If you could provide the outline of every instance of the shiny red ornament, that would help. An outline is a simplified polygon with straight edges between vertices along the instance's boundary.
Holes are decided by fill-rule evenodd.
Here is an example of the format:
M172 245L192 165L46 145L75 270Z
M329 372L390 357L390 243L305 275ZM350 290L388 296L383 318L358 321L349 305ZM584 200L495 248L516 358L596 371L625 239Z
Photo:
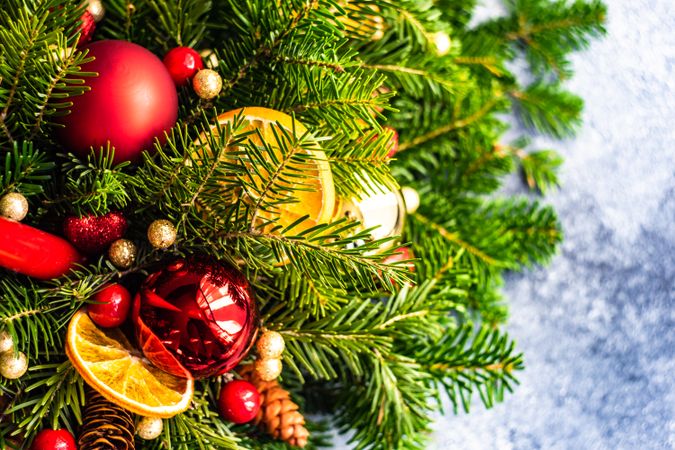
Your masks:
M65 219L63 226L65 236L74 246L84 253L90 255L94 255L102 253L109 247L111 243L123 237L127 229L128 225L127 220L121 212L110 212L102 216L89 215L81 217L76 217L72 216Z
M52 279L62 276L74 268L76 264L83 262L83 258L73 246L64 239L21 223L5 219L0 217L0 266L38 279Z
M94 60L81 66L83 72L98 72L98 77L86 77L83 82L92 89L82 95L69 98L72 103L71 113L59 119L65 127L59 131L59 139L65 149L84 157L90 153L90 146L96 152L110 144L115 150L114 162L137 161L143 150L152 150L155 138L165 142L165 132L170 130L176 122L178 111L178 99L173 80L160 59L148 50L136 44L119 40L105 40L95 42L85 47Z
M79 48L85 45L90 42L93 36L96 26L95 18L89 11L85 10L81 18L80 17L81 23L78 29L80 33L79 39L77 43L77 47Z
M221 417L236 424L241 424L246 423L254 419L258 413L261 405L260 393L252 383L242 380L234 380L224 385L221 389L218 401L218 406Z
M105 287L93 296L92 300L97 303L92 303L87 306L88 315L96 325L105 328L119 327L125 322L129 314L131 303L131 295L125 287L117 283L113 283Z
M220 262L185 261L180 260L169 265L163 270L150 275L135 298L132 308L132 316L139 344L147 358L160 368L177 376L201 378L222 374L234 368L249 350L257 329L255 302L249 283L240 272Z
M170 74L176 86L185 86L196 73L196 72L204 67L201 57L194 49L187 47L176 47L169 51L164 57L163 62Z
M74 437L68 430L64 429L55 430L49 429L42 429L36 436L29 450L77 450L77 446Z

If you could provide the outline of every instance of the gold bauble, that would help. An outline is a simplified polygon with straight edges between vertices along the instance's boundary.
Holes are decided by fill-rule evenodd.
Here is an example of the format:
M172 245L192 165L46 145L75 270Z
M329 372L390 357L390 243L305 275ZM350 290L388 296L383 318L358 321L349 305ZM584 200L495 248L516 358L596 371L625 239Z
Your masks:
M112 243L108 251L108 256L111 262L119 269L126 269L132 266L135 261L137 253L137 249L134 243L126 239L119 239Z
M437 31L439 32L434 33L432 37L435 48L438 55L442 56L446 55L450 51L452 44L451 40L449 36L446 32L442 31Z
M24 219L28 212L28 203L25 197L19 193L14 192L4 195L0 200L0 216L13 221L20 221Z
M93 17L95 22L100 22L103 18L105 14L105 9L101 1L102 0L88 0L88 5L86 9Z
M266 381L271 381L277 378L281 374L282 370L282 363L280 359L274 358L272 359L260 359L256 360L254 367L257 374L261 380Z
M0 356L0 375L8 379L17 379L24 375L28 368L28 361L26 355L21 352L15 354L14 352L7 352Z
M193 78L192 83L195 92L201 99L209 100L215 98L220 92L222 88L222 78L216 71L209 69L202 69L197 72Z
M151 417L143 417L136 426L136 434L141 438L145 440L151 440L155 439L160 436L163 430L163 422L161 418Z
M284 351L285 347L285 342L283 337L279 332L268 330L261 335L256 344L256 349L261 359L275 359L280 358Z
M406 213L412 214L418 210L420 203L420 197L417 191L410 187L401 187L401 193L404 200Z
M149 241L152 246L159 249L165 249L173 245L176 239L177 233L173 223L168 220L160 219L152 222L148 228L147 235Z
M13 349L14 343L13 345L13 340L10 334L6 331L2 331L1 333L0 331L0 354L2 354L8 352Z

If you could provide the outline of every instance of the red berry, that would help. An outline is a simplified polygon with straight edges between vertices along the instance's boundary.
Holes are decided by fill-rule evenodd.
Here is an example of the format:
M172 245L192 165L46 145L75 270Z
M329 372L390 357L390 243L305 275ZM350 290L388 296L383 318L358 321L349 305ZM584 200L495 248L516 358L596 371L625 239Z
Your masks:
M204 67L201 57L196 51L188 47L176 47L169 51L164 57L163 62L170 74L176 86L181 86L186 85L191 78L196 74L196 72Z
M256 416L260 407L260 394L254 385L248 381L240 380L234 380L223 386L221 390L218 403L220 414L223 418L237 424L242 424L253 420Z
M98 325L104 328L108 328L117 327L124 323L128 316L131 304L131 296L128 290L123 286L119 284L110 284L93 296L93 300L98 303L93 303L88 305L88 312L91 319Z
M36 436L30 448L32 450L76 450L77 446L74 437L68 430L62 429L57 430L47 429L43 429Z

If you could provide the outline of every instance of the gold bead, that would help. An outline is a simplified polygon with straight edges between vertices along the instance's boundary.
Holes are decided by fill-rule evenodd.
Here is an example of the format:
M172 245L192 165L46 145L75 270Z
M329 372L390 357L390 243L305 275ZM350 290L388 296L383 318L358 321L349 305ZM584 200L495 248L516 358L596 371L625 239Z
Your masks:
M87 10L93 17L95 22L100 22L103 18L105 14L105 8L100 0L88 0Z
M160 219L152 222L148 228L147 235L149 241L152 246L159 249L165 249L171 246L175 242L177 234L176 230L173 224L169 220Z
M1 333L0 331L0 354L2 354L8 352L13 349L14 343L13 345L13 340L10 334L6 331L2 331Z
M420 197L418 193L415 189L406 186L401 188L401 193L403 197L405 205L405 209L408 214L413 214L418 208L420 204Z
M192 81L193 89L200 98L207 100L214 98L219 94L222 88L222 78L216 71L209 69L202 69L197 72Z
M28 368L28 363L26 355L21 352L15 354L14 352L8 352L0 356L0 375L8 379L17 379L24 375Z
M134 243L126 239L119 239L112 243L108 251L108 256L111 262L119 269L126 269L132 266L136 258L137 253L137 249Z
M145 440L151 440L155 439L160 436L163 430L163 422L161 418L151 417L143 417L138 423L136 427L136 434L141 438Z
M256 344L256 349L261 359L276 359L281 357L285 348L285 342L283 337L279 332L268 330L261 335Z
M0 216L13 221L20 221L24 219L28 212L28 203L25 197L19 193L14 192L4 195L0 200Z
M282 368L282 363L280 359L257 359L254 367L257 374L261 380L266 381L271 381L277 378L281 374Z

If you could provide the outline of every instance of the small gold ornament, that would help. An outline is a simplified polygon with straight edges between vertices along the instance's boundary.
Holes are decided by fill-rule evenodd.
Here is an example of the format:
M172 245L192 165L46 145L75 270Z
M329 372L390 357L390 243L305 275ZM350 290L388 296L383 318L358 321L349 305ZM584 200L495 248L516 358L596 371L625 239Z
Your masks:
M451 50L452 43L449 36L445 31L439 31L433 34L433 43L436 49L437 54L441 56L445 55Z
M7 352L0 356L0 375L8 379L17 379L24 375L28 368L28 363L26 355L21 352L15 354L14 352Z
M0 354L2 354L8 352L13 349L14 343L13 345L13 340L10 334L6 331L2 331L1 333L0 331Z
M103 18L105 14L105 9L101 1L102 0L88 0L87 10L93 17L95 22L100 22Z
M261 335L256 344L256 349L261 359L277 359L281 357L285 348L285 342L283 337L279 332L268 330Z
M412 214L418 210L420 203L420 197L417 191L410 187L401 187L401 193L403 197L405 205L405 209L408 214Z
M274 359L260 359L256 360L255 365L255 370L260 379L264 381L271 381L277 378L281 374L282 370L282 363L280 359L272 358Z
M111 262L119 269L126 269L132 266L136 258L137 253L137 249L134 243L126 239L119 239L112 243L108 251L108 256Z
M215 98L220 92L222 88L222 78L217 72L211 69L202 69L197 72L192 81L193 89L200 98L207 100Z
M21 194L16 192L5 194L0 200L0 216L13 221L20 221L24 219L28 212L28 203L25 197Z
M161 418L151 417L143 417L138 423L136 427L136 434L141 438L145 440L151 440L155 439L160 436L163 430L163 422Z
M158 249L165 249L174 244L177 234L175 227L169 220L160 219L152 222L148 228L147 235L149 241L152 246Z

